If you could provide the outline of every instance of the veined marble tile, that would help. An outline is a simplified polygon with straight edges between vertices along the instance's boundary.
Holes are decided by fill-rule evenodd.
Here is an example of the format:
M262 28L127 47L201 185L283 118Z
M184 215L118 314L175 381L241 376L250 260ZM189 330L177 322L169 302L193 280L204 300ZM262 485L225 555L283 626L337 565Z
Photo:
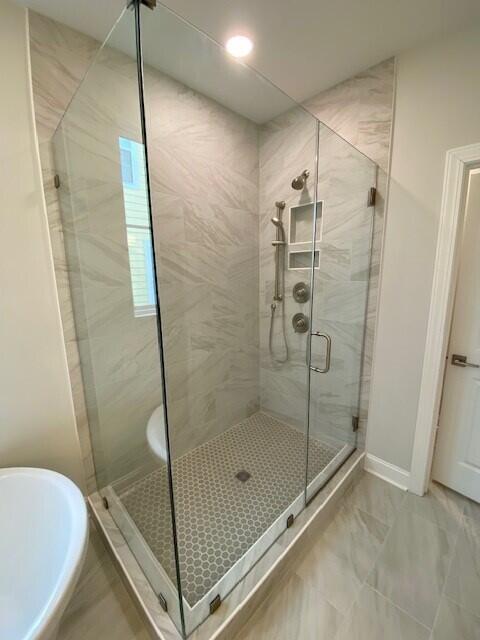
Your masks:
M437 483L432 482L426 495L420 497L408 492L407 493L402 507L411 511L417 515L425 518L438 526L447 530L452 533L456 533L461 525L464 506L466 502L465 498L451 490Z
M389 59L319 94L306 102L305 107L321 120L385 169L388 165L390 134L392 117L394 82L394 59Z
M329 638L334 637L342 620L341 614L333 607L322 599L321 595L305 583L296 574L287 577L278 592L272 594L266 602L255 614L237 637L236 640L285 640L291 640L295 638L303 640L317 640L322 637Z
M477 520L464 518L461 530L455 545L455 549L445 587L445 594L457 603L475 615L480 617L480 527Z
M431 638L431 640L461 640L478 640L480 637L480 617L475 616L465 609L461 607L444 595L441 600L439 609Z
M465 516L472 519L476 521L480 524L480 504L469 499L465 499Z
M370 585L416 620L430 628L432 628L447 574L448 567L453 553L455 536L407 510L401 510L394 523L373 571L367 580Z
M100 47L100 42L32 11L29 11L29 20L33 86L37 127L40 142L51 138L73 95Z
M338 636L338 640L428 640L430 636L430 630L409 616L403 611L367 585L364 585L356 602L346 622L343 626Z
M392 525L393 521L405 498L405 492L398 488L382 480L371 474L366 473L345 499L347 508L351 508L355 507L373 516L381 522L387 525Z
M111 638L118 640L150 640L151 637L139 616L132 601L123 584L98 533L91 526L90 539L86 561L77 586L60 624L58 640L95 640Z
M294 570L309 587L320 592L322 597L342 613L346 614L371 568L388 531L388 527L368 514L357 509L352 509L341 506L333 521L315 544Z
M340 558L347 560L351 569L358 581L363 582L371 569L376 556L388 532L388 527L380 521L359 509L352 509L346 499L336 515L334 520L322 536L322 543L333 553Z

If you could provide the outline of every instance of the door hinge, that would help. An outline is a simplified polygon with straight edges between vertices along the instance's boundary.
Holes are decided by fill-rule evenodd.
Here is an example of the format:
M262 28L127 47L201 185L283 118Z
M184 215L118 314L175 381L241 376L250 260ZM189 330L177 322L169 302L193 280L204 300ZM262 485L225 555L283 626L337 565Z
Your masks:
M367 200L367 207L370 207L375 206L376 202L376 196L377 190L374 186L369 189Z
M60 186L60 179L58 174L55 174L54 179L54 185L57 190Z
M219 594L217 594L217 596L210 602L209 606L210 614L212 614L220 607L221 603L221 598Z
M357 416L352 416L352 428L353 432L354 432L358 431L359 425L359 417Z
M152 10L156 7L156 0L141 0L141 4L145 5L147 7Z
M167 602L163 594L159 592L158 596L158 600L162 609L166 612L168 611L168 607Z
M107 498L105 497L103 497L102 500L104 507L107 511L109 508L109 503Z
M294 514L290 514L287 518L286 524L287 528L289 528L293 525L294 521Z

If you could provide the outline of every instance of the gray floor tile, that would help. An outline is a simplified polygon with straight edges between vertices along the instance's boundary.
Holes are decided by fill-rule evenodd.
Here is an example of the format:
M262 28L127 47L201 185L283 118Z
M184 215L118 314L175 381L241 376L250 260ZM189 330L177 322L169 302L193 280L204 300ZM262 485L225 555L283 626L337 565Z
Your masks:
M362 583L355 575L348 560L336 556L323 544L319 544L306 556L295 570L295 572L309 588L317 590L325 600L343 614L347 613L360 590Z
M428 629L411 618L381 595L376 592L367 585L363 586L357 601L338 635L338 640L428 640L430 633Z
M326 530L294 570L311 588L318 590L327 601L344 614L348 611L358 592L361 585L371 570L388 530L387 526L359 509L342 507Z
M465 518L455 548L454 554L446 584L445 593L457 603L475 615L480 616L480 528L477 521Z
M472 500L468 499L465 499L465 515L469 518L474 520L480 524L480 505Z
M475 616L449 599L445 595L442 599L432 635L432 640L478 640L480 637L480 617Z
M427 626L432 627L444 585L449 564L452 555L455 538L452 534L407 510L402 510L398 515L377 561L373 572L368 579L368 583L411 616Z
M453 491L437 483L432 483L427 494L423 498L407 492L406 498L402 508L409 509L417 515L425 518L440 527L456 533L461 525L465 502L465 498Z
M132 601L121 580L97 532L92 528L87 558L79 582L61 622L58 640L102 640L106 639L125 640L150 640L150 637L139 616Z
M345 501L346 505L350 507L356 507L373 516L385 524L391 525L395 517L405 498L406 492L369 473L365 473L355 488L346 496Z
M297 575L291 574L285 578L285 582L279 590L274 593L255 614L237 636L235 640L317 640L334 638L343 620L343 616L332 606L323 600L320 594L308 586Z

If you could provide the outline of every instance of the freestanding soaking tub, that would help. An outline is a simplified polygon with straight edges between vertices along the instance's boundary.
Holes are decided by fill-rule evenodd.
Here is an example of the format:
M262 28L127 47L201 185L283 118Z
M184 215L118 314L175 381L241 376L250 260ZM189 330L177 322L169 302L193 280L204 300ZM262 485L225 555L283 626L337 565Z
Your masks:
M50 640L55 638L60 618L67 605L79 576L84 560L88 539L88 521L86 507L82 494L73 482L60 474L49 470L30 468L8 468L0 470L0 637L4 640Z

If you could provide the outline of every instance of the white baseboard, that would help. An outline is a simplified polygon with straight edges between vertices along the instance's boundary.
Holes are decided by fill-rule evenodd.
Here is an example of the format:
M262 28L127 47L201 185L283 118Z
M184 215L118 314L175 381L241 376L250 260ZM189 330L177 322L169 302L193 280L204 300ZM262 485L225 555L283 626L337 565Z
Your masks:
M367 453L365 457L365 462L364 467L367 472L371 473L396 486L403 490L408 490L410 473L403 469L385 461L371 454Z

